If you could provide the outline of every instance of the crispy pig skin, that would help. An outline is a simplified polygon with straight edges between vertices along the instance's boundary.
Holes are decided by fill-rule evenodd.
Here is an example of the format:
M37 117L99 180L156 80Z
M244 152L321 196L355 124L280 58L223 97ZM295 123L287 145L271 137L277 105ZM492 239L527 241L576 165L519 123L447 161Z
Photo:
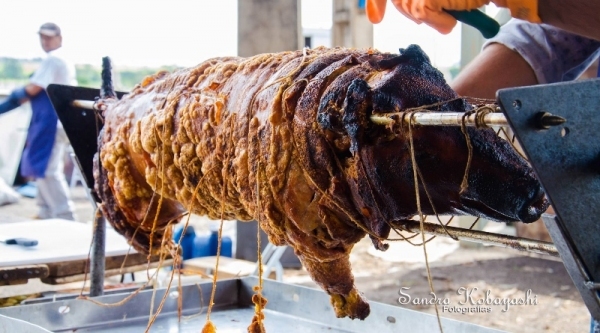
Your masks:
M390 222L409 218L416 213L414 186L406 133L369 123L368 116L373 112L391 112L406 108L455 99L456 95L418 47L411 46L399 54L389 54L371 50L317 48L313 50L258 55L250 58L231 57L210 59L194 67L171 74L159 73L146 79L120 101L108 103L95 166L96 192L103 202L100 208L116 230L127 237L137 250L146 253L159 250L167 226L187 211L219 220L257 220L273 245L291 245L311 276L329 295L337 316L363 319L370 313L368 304L355 287L349 257L353 245L368 233L377 249L386 250L384 241L390 234ZM482 204L471 210L461 205L458 193L466 158L466 144L459 128L442 132L449 146L455 145L460 161L438 181L433 173L424 175L452 195L433 193L438 213L486 212ZM469 107L462 99L442 105L439 110L465 110ZM430 132L415 129L416 148L425 147ZM517 161L510 165L528 180L529 172L525 164ZM433 210L424 201L424 212ZM529 198L536 189L527 190Z

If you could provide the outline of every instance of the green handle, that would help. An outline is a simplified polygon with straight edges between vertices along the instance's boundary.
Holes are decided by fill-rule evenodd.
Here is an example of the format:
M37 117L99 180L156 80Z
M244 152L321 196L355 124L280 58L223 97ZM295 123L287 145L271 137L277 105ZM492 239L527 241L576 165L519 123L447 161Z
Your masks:
M481 32L484 37L488 39L494 37L499 31L500 27L499 23L479 10L464 11L446 10L445 11L459 21L474 27Z

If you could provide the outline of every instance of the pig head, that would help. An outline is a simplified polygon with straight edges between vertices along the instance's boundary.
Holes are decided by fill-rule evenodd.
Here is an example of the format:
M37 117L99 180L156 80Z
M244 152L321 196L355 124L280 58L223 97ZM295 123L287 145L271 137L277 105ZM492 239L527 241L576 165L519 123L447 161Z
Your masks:
M429 110L462 112L473 108L446 84L442 74L431 65L428 58L418 46L412 45L406 49L401 49L399 56L371 65L391 68L382 81L380 77L372 87L369 83L369 78L355 79L349 84L343 102L343 115L324 104L319 111L318 121L322 128L334 131L343 131L350 138L349 151L344 158L349 170L346 174L346 179L355 207L361 212L363 221L370 231L384 238L388 236L391 222L410 218L418 213L416 197L409 131L407 127L393 129L372 123L369 118L372 113L396 112L425 105L442 104ZM420 179L418 187L422 212L428 214L472 215L503 222L515 221L534 222L547 209L548 204L540 184L527 162L504 140L498 137L492 129L467 128L472 149L470 166L467 175L467 186L460 191L469 155L466 136L459 127L413 126L411 130L415 157Z

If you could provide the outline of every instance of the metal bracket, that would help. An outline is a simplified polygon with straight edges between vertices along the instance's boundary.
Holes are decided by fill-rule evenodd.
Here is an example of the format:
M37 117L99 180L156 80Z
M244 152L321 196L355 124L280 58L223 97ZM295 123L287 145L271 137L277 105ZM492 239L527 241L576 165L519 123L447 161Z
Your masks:
M93 111L74 104L75 100L87 100L93 102L100 94L100 90L96 89L54 84L50 84L46 90L52 103L68 137L75 154L77 162L83 177L88 188L93 191L94 186L93 171L93 158L97 151L97 142L98 134L103 124L98 119ZM120 99L125 93L121 92L117 92L117 95ZM95 201L100 201L96 197Z
M589 282L600 281L600 224L597 219L600 215L600 134L600 79L499 90L497 97L503 111L543 186L556 213L555 217L545 215L544 221L566 267L594 319L600 320L600 304L596 290L588 288ZM536 125L539 114L547 112L566 119L566 123L545 129Z

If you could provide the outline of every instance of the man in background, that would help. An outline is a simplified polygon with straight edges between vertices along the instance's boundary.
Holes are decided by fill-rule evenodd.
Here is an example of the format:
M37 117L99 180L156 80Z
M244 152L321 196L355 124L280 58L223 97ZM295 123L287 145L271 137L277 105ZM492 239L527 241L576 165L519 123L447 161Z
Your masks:
M41 45L47 55L33 75L27 85L13 90L7 99L0 104L0 114L11 110L28 101L31 103L32 117L28 131L26 143L21 162L21 174L25 177L36 179L37 193L36 199L39 210L36 218L42 219L57 218L75 220L74 205L70 198L69 188L64 175L64 156L69 143L65 133L45 90L49 84L77 85L75 74L75 67L64 59L61 54L62 38L60 27L53 23L45 23L40 27L39 34Z

